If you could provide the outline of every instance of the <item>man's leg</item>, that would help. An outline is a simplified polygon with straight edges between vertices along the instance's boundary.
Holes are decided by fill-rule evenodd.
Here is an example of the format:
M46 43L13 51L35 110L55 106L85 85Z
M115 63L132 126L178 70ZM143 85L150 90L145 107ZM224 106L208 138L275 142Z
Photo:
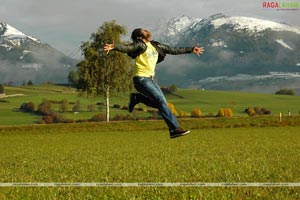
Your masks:
M134 83L136 90L142 93L140 94L135 94L136 100L135 98L135 103L140 102L144 103L149 106L156 108L160 110L162 116L167 124L169 128L171 138L174 138L186 135L191 131L187 130L184 130L180 128L176 118L172 113L169 108L163 93L157 83L152 80L153 79L142 77L135 77L134 79Z
M175 130L180 127L179 126L179 125L176 118L172 113L168 106L165 98L160 88L151 78L141 77L135 77L134 80L134 84L136 89L142 94L137 97L137 101L140 102L144 103L149 106L156 108L158 108L163 118L167 124L170 130Z
M136 104L141 103L142 103L148 106L153 108L157 108L158 109L157 103L156 103L152 100L147 97L141 93L131 93L130 96L128 107L129 112L131 113L133 110Z
M178 126L176 129L169 129L170 133L170 137L173 138L174 138L186 135L187 134L191 131L187 130L184 130ZM161 96L163 96L165 102L167 102L165 97L162 91L161 90L160 86L154 81L153 82L153 83L157 90L158 91L160 92ZM175 120L176 120L175 116L172 114L174 116ZM170 110L168 106L167 108ZM167 106L167 103L166 104Z

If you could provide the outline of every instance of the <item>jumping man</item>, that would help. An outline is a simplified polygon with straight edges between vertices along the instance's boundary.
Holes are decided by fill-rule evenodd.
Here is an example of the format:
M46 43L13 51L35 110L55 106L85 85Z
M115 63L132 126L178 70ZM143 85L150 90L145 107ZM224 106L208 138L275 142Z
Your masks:
M155 70L156 64L164 60L166 54L171 54L175 55L193 53L199 56L204 53L204 48L199 46L184 48L173 48L155 41L151 40L152 34L147 30L139 28L133 31L131 37L134 43L128 44L107 44L103 48L107 53L111 50L115 50L123 53L127 53L131 58L135 59L133 84L139 93L131 93L130 96L129 107L128 105L129 113L133 111L135 105L139 103L143 103L148 106L158 109L169 128L170 138L174 138L188 134L191 131L180 128L176 118L168 107L166 99L158 84L154 81Z

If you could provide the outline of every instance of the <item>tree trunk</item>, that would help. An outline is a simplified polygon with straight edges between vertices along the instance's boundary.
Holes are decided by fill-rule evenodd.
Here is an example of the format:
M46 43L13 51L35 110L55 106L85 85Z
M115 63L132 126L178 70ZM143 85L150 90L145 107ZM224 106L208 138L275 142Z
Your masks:
M110 118L109 113L109 87L108 85L106 92L106 121L109 122L109 116Z

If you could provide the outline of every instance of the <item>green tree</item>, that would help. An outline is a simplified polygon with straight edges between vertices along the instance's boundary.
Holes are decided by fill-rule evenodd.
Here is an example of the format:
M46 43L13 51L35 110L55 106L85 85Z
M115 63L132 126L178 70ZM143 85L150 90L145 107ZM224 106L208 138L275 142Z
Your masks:
M30 79L27 84L28 85L33 85L33 83Z
M106 120L109 121L109 99L110 95L121 91L125 91L129 89L131 85L131 76L130 59L125 55L116 51L112 51L107 54L103 51L103 46L107 43L111 43L114 41L117 43L121 43L121 36L126 34L126 30L125 27L119 25L114 21L110 22L106 22L99 28L97 32L91 35L90 41L84 42L81 47L84 55L84 60L77 64L79 75L80 77L78 86L82 94L89 96L94 96L94 97L102 95L105 99L106 111Z
M280 89L280 90L275 92L275 94L282 95L295 95L295 91L292 89Z
M73 86L77 86L79 81L79 76L78 71L73 70L71 71L70 72L68 76L68 79L69 83Z
M5 89L3 85L1 83L0 86L0 94L3 94L5 91Z
M177 90L177 86L174 84L172 84L169 88L169 89L171 93L175 93Z

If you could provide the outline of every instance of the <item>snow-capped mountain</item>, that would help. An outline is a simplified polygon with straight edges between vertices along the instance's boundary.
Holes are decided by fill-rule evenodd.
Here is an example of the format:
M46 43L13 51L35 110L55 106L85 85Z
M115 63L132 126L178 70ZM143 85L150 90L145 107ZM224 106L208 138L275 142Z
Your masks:
M25 43L30 41L42 43L39 40L33 37L27 35L18 30L11 26L5 23L0 23L1 44L1 46L5 46L5 43L7 43L7 46L21 46L21 44Z
M300 34L300 29L289 25L275 22L268 20L263 20L254 18L246 17L227 17L223 15L219 15L219 17L214 20L210 21L214 26L216 29L224 25L232 25L236 31L243 30L247 30L254 33L260 32L266 30L266 29L270 29L274 31L286 31L293 32L299 34Z
M165 22L163 22L156 27L154 29L154 38L156 38L160 40L161 42L172 43L176 43L182 35L183 32L194 24L200 21L202 19L189 17L185 15L182 15L184 16L174 18L169 21Z
M263 91L272 92L274 88L289 87L293 87L300 83L300 28L286 24L272 21L240 16L226 16L222 14L216 14L204 19L197 19L191 18L193 22L189 23L181 23L185 25L177 29L176 22L183 22L190 17L176 18L172 19L165 25L164 32L157 34L157 40L168 44L171 46L191 46L198 44L205 47L205 52L199 59L195 56L169 56L166 62L162 63L158 71L157 75L162 84L171 84L175 80L179 86L214 89L251 90L259 90L264 87ZM247 79L241 79L241 77L247 77Z
M56 82L65 82L68 71L68 67L73 66L75 62L73 59L69 58L62 53L45 43L41 42L41 41L18 30L12 26L6 23L0 23L0 82L12 82L19 83L23 81L31 80L35 82L55 81Z

